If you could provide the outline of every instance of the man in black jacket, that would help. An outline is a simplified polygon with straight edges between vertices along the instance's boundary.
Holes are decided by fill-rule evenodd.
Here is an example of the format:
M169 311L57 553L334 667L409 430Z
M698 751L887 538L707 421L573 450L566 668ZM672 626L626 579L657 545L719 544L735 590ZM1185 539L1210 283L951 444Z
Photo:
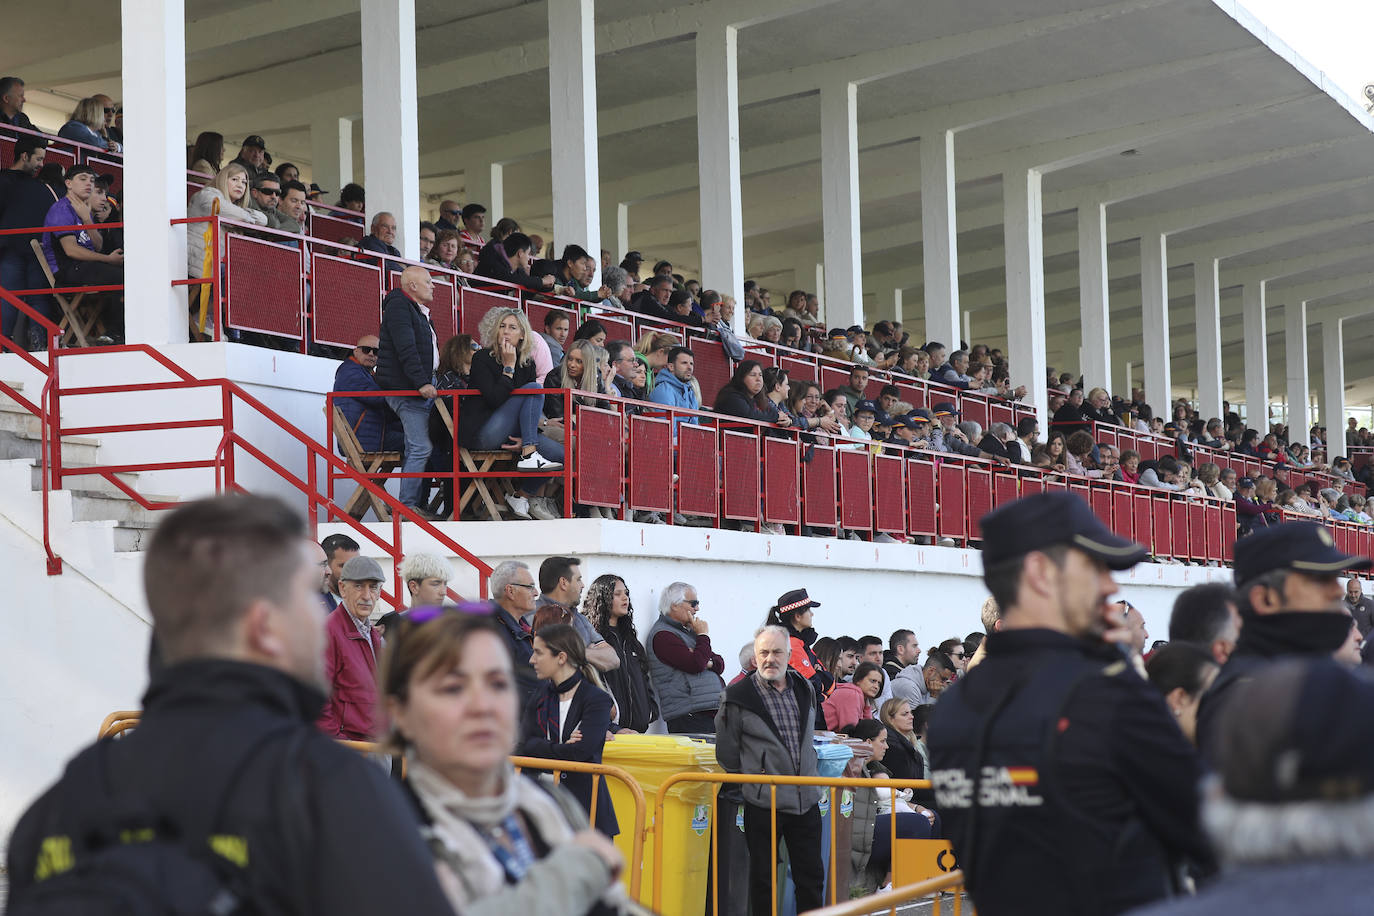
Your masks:
M0 173L0 230L43 225L47 213L58 198L52 189L37 177L45 161L47 143L43 138L25 135L16 140L12 167ZM17 234L0 236L0 287L10 290L41 289L47 286L46 277L30 245L30 240L39 236ZM28 341L15 341L32 349L40 349L46 336L36 322L20 321L21 311L7 302L0 301L0 333L13 338L16 327L29 327ZM57 316L55 307L48 295L24 296L25 303L56 322Z
M1145 549L1111 533L1076 494L1045 493L1008 503L982 519L984 580L1002 610L1001 629L986 638L986 658L941 695L928 730L932 777L938 808L980 915L1041 913L1117 914L1166 896L1173 867L1186 858L1210 864L1210 851L1201 836L1197 807L1198 759L1157 692L1134 671L1119 645L1130 637L1118 611L1106 601L1118 590L1110 571L1128 569L1145 558Z
M377 366L374 376L381 390L414 390L418 395L386 396L387 404L401 420L405 438L402 471L406 473L424 472L432 448L429 432L429 416L436 393L434 374L439 362L438 344L428 307L434 295L432 278L426 269L413 265L402 272L399 286L388 293L384 301ZM399 500L427 519L435 517L419 508L423 477L405 477L400 481Z
M518 286L536 292L547 292L553 289L555 279L550 275L534 279L529 272L533 256L532 244L529 236L519 232L512 232L499 242L493 241L486 245L479 256L476 270L478 275Z
M63 778L40 798L19 821L8 848L9 904L20 909L33 891L56 894L68 872L75 876L93 861L92 836L135 836L147 851L120 850L147 860L172 843L241 892L253 912L356 914L362 916L394 911L399 899L414 913L451 913L409 805L381 768L316 732L314 722L324 703L323 662L324 633L318 605L319 571L306 549L304 520L276 499L234 494L187 504L163 518L147 552L144 590L167 666L152 677L139 726L118 741L104 740L75 757ZM105 803L121 817L104 823L96 813Z

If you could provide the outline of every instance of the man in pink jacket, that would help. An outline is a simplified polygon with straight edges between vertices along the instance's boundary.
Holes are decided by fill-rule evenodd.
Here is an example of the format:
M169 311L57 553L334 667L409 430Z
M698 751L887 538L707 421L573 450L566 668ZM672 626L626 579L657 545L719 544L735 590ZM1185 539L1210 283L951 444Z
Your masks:
M326 630L325 673L330 685L330 696L318 721L319 728L330 737L359 741L376 739L376 671L383 645L381 634L370 624L369 619L376 605L385 576L379 564L371 558L360 555L348 560L339 576L340 605L327 617Z

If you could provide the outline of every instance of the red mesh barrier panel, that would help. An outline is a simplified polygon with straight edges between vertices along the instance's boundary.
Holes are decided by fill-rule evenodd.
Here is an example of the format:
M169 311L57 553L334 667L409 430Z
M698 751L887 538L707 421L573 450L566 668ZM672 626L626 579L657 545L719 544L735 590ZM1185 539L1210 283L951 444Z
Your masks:
M820 369L821 378L819 382L823 392L836 388L844 387L848 384L849 372L840 370L828 365L823 365Z
M965 392L960 396L959 403L962 420L970 420L977 423L985 432L989 424L990 405L986 396Z
M1123 487L1116 487L1109 490L1112 504L1112 530L1119 536L1133 540L1136 539L1133 510L1132 492L1127 488Z
M968 534L970 539L982 541L981 519L993 509L992 475L990 471L981 467L969 467L966 477L966 483L968 514Z
M912 535L934 536L937 532L936 487L936 466L930 461L907 461L910 528Z
M621 417L619 413L576 404L576 446L574 450L575 500L581 504L620 508L622 489L622 460L623 438Z
M1187 526L1189 533L1189 558L1196 560L1207 560L1210 553L1208 546L1211 535L1208 529L1207 506L1201 502L1195 501L1190 501L1186 504Z
M760 471L758 435L727 430L721 433L723 450L724 517L746 521L755 521L759 515L760 491Z
M59 164L63 167L64 171L77 164L77 156L74 150L66 149L53 145L53 141L49 140L49 145L46 152L45 159L45 164L55 162Z
M1036 416L1035 410L1031 407L1017 404L1013 406L1014 415L1017 422L1025 418L1032 418Z
M817 371L814 363L793 357L783 357L780 362L781 367L788 371L790 382L804 381L815 382L817 377Z
M109 190L109 195L114 197L122 203L122 181L123 167L121 163L92 155L86 157L85 162L95 169L99 174L111 176L113 180Z
M1048 479L1043 482L1045 491L1050 492L1068 492L1068 482L1058 479Z
M9 170L13 164L14 157L13 152L16 142L14 138L6 135L0 135L0 169Z
M1110 529L1112 525L1112 499L1111 490L1106 487L1095 487L1090 490L1090 503L1095 514L1102 523Z
M1086 503L1089 503L1089 487L1087 483L1079 480L1074 480L1069 483L1069 489L1071 493L1077 496Z
M1234 557L1234 549L1237 532L1237 520L1234 505L1224 505L1221 509L1222 518L1221 523L1222 549L1222 560L1231 561Z
M769 436L762 441L764 471L763 514L764 522L782 524L800 524L801 516L800 489L800 443L795 440L777 438Z
M1204 508L1204 525L1206 534L1205 559L1209 561L1218 561L1222 559L1222 514L1220 504L1209 501Z
M909 404L914 408L926 408L929 406L927 402L927 389L923 386L919 386L907 384L898 384L901 400Z
M459 304L459 325L462 333L470 334L477 340L481 321L490 310L497 307L518 308L520 303L516 298L496 293L466 287L461 289Z
M449 283L436 278L434 284L434 298L429 305L430 315L441 350L446 342L457 333L455 288Z
M1104 423L1094 423L1094 430L1097 443L1118 447L1119 438L1118 429L1120 428Z
M367 229L361 223L313 210L308 215L308 231L310 236L332 242L342 242L352 238L354 248L367 233Z
M1155 556L1169 557L1174 556L1172 536L1172 521L1170 511L1170 501L1168 497L1156 497L1152 495L1151 502L1152 526L1152 533Z
M717 395L730 379L732 370L731 365L722 345L717 341L697 338L690 341L694 356L694 374L701 387L701 394L704 408L714 404Z
M759 363L762 368L776 367L777 363L776 351L768 348L756 345L745 347L745 358Z
M1045 481L1043 477L1035 476L1028 476L1021 479L1021 493L1022 497L1045 492Z
M596 316L597 321L607 330L607 341L616 340L623 340L633 345L637 341L632 323L629 319L612 318L608 315Z
M546 333L545 323L550 312L554 312L567 316L569 320L569 334L568 341L571 342L572 334L576 331L579 320L576 309L532 300L527 300L525 304L525 311L532 329L535 333Z
M875 508L875 527L877 531L902 535L906 534L906 505L904 481L904 459L899 456L887 455L874 456Z
M1170 500L1170 522L1172 541L1172 556L1181 559L1191 558L1193 554L1193 548L1191 544L1193 533L1190 529L1188 503L1181 499Z
M840 511L841 525L848 530L870 531L872 527L873 498L870 457L867 450L856 451L851 449L838 451L838 461L840 496Z
M379 267L320 254L316 252L312 256L311 284L313 312L313 337L317 342L348 348L354 347L360 336L379 333L381 313L381 272Z
M1019 484L1017 476L1013 473L994 473L993 491L994 505L1001 506L1016 500L1019 496Z
M1015 415L1012 407L1002 402L995 401L991 403L989 410L989 419L990 423L999 422L1004 423L1015 429Z
M810 448L811 460L802 465L804 504L804 524L809 527L832 528L837 527L836 486L836 461L834 447L814 446Z
M947 461L941 464L938 471L938 526L940 536L954 538L962 543L966 541L968 530L968 513L965 495L965 470L961 465Z
M870 377L864 391L864 398L877 402L881 391L888 383L886 379L876 378Z
M1155 553L1155 545L1153 521L1152 501L1149 492L1137 491L1132 493L1132 509L1134 533L1134 539L1153 554Z
M689 424L680 424L678 430L678 454L679 466L678 511L683 514L715 518L717 514L719 490L717 447L717 429Z
M683 340L683 330L677 326L642 318L636 321L637 327L637 337L642 336L646 333L651 332L658 334L666 334L679 343Z
M633 416L629 419L630 446L628 467L629 487L629 507L634 510L665 512L671 511L672 476L672 439L671 420Z
M228 303L228 326L242 330L255 331L298 339L302 337L302 310L303 295L301 250L234 234L226 236L226 262L225 290ZM379 322L370 331L376 334ZM356 335L348 346L356 344Z

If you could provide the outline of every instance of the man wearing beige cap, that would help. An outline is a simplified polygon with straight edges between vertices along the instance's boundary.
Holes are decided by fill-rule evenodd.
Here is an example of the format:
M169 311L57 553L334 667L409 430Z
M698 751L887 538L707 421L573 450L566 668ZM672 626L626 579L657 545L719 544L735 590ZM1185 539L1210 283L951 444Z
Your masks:
M330 686L330 695L318 723L321 730L333 737L358 741L370 741L376 737L376 671L383 644L381 635L369 622L380 594L381 583L387 579L381 567L373 558L360 555L348 560L339 576L340 605L329 615L326 625L325 675Z

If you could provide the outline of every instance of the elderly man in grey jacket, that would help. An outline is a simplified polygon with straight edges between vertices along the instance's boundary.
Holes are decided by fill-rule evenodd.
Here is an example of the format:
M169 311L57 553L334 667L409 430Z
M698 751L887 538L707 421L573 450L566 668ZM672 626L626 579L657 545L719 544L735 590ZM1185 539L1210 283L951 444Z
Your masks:
M754 647L756 671L727 689L716 719L716 760L729 772L786 776L817 776L817 757L813 744L815 695L809 683L789 669L790 642L788 633L779 626L765 626L756 633ZM825 871L821 854L821 818L818 805L822 789L810 786L782 786L777 788L777 837L786 843L796 894L796 913L821 907ZM770 810L770 785L743 785L745 834L750 857L749 882L751 913L772 913L772 876L778 850L773 846Z

